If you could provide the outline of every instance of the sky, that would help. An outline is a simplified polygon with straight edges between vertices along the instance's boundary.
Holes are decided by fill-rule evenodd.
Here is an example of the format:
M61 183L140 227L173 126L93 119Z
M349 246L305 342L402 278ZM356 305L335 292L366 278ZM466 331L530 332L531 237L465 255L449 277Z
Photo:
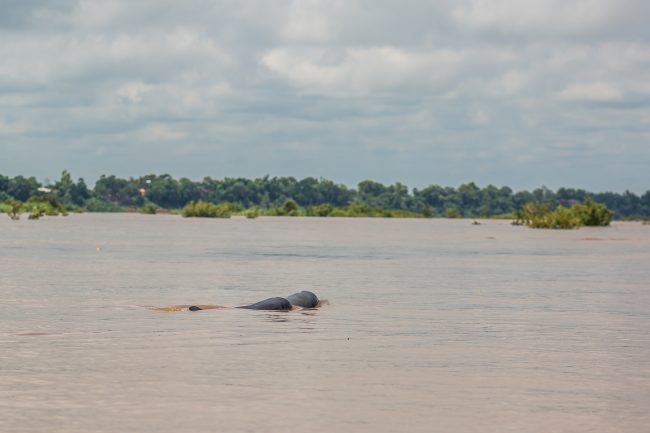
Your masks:
M92 185L102 173L124 177L166 173L191 179L270 176L321 177L352 186L365 179L421 187L433 184L455 186L469 182L522 189L572 187L594 191L650 191L650 4L647 0L308 0L298 1L276 0L0 0L0 174L12 176L22 174L56 181L64 169Z

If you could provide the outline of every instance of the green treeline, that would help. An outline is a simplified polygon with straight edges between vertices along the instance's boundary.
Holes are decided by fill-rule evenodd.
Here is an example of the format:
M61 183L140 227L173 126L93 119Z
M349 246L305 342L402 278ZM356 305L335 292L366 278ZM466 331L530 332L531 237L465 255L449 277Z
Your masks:
M307 178L300 180L290 177L234 178L214 179L209 176L198 182L185 178L175 179L169 175L150 175L127 179L102 175L91 190L82 179L75 179L65 170L58 181L44 186L33 177L11 177L0 175L0 201L3 212L9 212L13 200L25 203L50 203L50 207L63 206L57 211L121 212L127 210L154 213L162 209L179 211L192 203L186 214L194 212L221 215L240 213L252 218L259 215L354 216L404 216L481 218L488 217L516 218L527 203L542 203L550 209L565 208L591 200L604 205L612 211L615 219L650 219L650 190L639 196L628 191L622 194L610 192L592 193L581 189L561 188L556 191L543 187L530 191L514 192L511 188L489 185L482 188L473 183L466 183L456 188L431 185L421 189L411 189L400 183L387 185L369 180L361 181L355 189L326 179ZM217 209L210 208L207 204L222 206Z

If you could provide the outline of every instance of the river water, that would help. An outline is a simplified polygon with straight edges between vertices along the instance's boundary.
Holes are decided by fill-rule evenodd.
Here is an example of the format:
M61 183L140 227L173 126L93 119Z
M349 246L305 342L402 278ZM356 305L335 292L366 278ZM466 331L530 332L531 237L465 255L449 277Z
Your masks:
M347 219L330 218L186 219L176 216L121 214L81 214L35 221L0 219L0 432L120 432L495 432L645 432L650 424L650 226L618 222L609 227L552 232L512 226L506 221L484 221L478 226L467 220ZM301 290L311 290L330 303L316 310L263 312L228 308L195 312L162 312L151 309L178 304L240 305Z

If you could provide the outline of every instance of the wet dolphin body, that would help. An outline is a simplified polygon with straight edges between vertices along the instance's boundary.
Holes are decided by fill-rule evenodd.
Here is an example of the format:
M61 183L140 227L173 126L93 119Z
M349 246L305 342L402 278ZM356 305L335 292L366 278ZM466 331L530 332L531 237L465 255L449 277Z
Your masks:
M263 300L253 304L235 307L242 309L281 311L286 311L291 310L293 306L296 306L304 308L316 308L320 302L317 296L313 292L307 291L302 291L288 296L286 298L280 297L274 297ZM186 309L190 311L199 311L212 306L199 306L193 305Z
M243 309L264 310L275 310L286 311L291 309L292 307L291 303L287 299L280 297L272 297L250 305L235 307Z
M285 298L279 297L275 297L266 299L250 305L237 307L237 308L261 310L279 310L284 311L289 310L294 306L298 306L304 308L315 308L319 303L318 297L313 292L305 291L301 291L301 292L290 295Z
M319 299L313 292L307 291L300 291L302 292L292 294L286 297L290 304L294 306L299 306L305 308L313 308L317 307L319 303Z

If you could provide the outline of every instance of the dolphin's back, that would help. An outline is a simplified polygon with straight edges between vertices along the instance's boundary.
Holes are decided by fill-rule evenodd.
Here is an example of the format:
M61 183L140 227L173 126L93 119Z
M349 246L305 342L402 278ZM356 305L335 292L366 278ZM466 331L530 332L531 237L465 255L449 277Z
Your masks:
M318 297L312 292L308 291L301 291L301 292L290 295L286 297L291 305L299 306L305 308L314 308L318 305L319 301Z
M238 308L246 309L263 310L289 310L292 308L292 304L286 299L281 297L273 297L258 302L253 304L237 307Z

